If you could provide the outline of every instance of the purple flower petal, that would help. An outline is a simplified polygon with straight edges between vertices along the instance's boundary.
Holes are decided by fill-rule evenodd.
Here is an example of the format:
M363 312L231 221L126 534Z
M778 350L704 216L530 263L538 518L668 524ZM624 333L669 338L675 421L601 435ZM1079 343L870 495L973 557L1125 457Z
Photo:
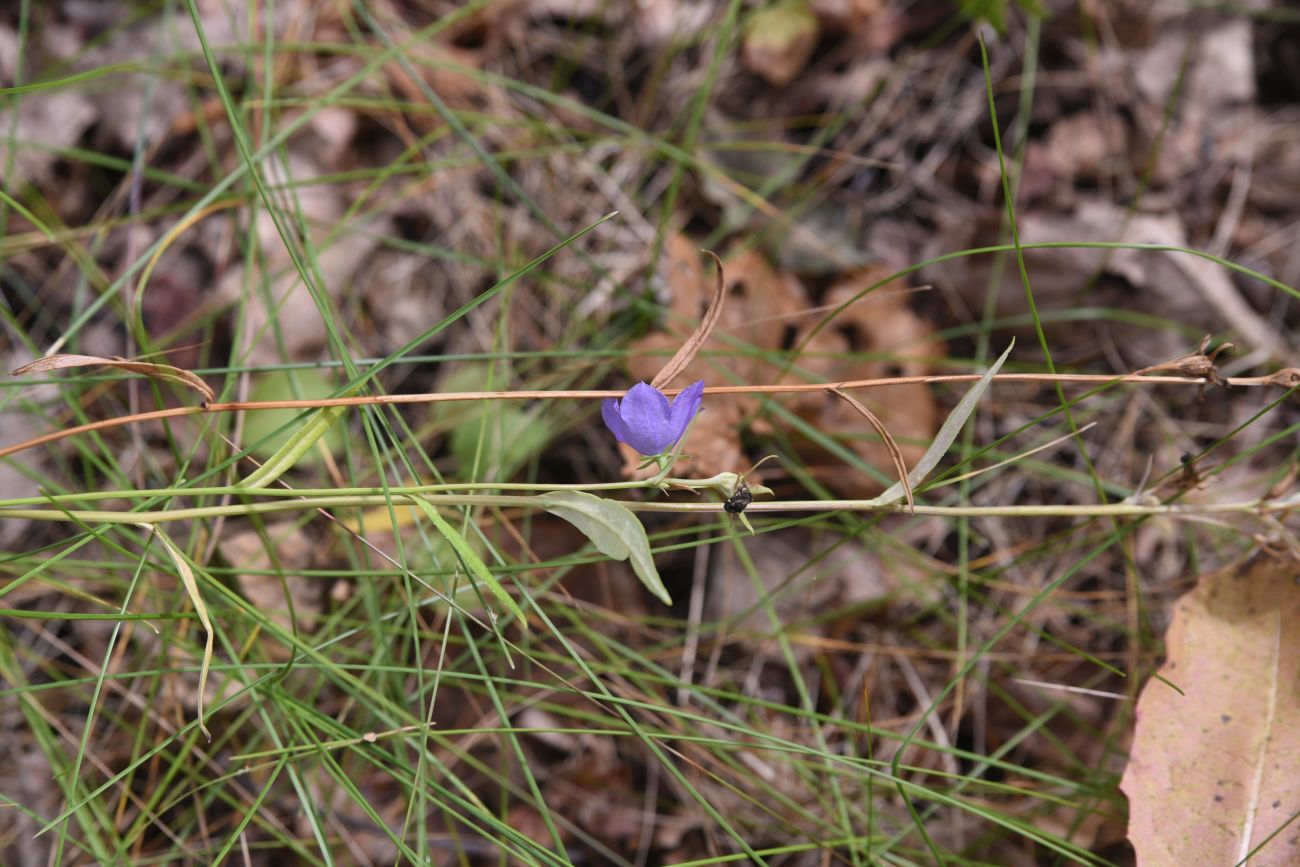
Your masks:
M674 399L671 409L668 428L671 440L666 449L676 444L682 437L701 406L704 386L704 381L700 380L688 386Z
M628 444L642 455L652 456L667 452L680 440L701 405L704 385L702 380L685 388L671 404L666 396L657 389L643 382L634 385L621 400L610 398L603 400L601 409L603 421L618 441Z
M669 427L670 407L668 399L659 391L642 381L631 388L620 403L619 413L627 433L626 442L643 455L657 455L672 444Z
M627 443L628 439L628 432L619 412L619 400L614 398L607 398L602 401L602 417L607 427L615 436L617 441Z

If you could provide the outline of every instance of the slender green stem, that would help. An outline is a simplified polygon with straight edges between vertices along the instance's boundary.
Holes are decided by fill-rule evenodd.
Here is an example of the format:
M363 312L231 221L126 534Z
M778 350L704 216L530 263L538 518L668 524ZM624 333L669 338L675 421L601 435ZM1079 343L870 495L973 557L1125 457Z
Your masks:
M59 504L118 499L148 499L182 496L194 497L239 495L245 497L262 497L289 499L349 496L383 496L388 493L393 497L447 493L459 491L527 491L544 492L570 490L595 491L627 490L712 489L728 494L734 486L736 474L727 472L703 479L687 479L656 476L650 479L621 482L585 484L558 484L491 482L445 483L412 486L319 488L172 487L152 489L128 489L84 492L0 500L0 510L21 506Z
M1092 505L944 506L879 505L872 500L801 500L755 502L746 508L751 512L808 512L853 511L959 517L1121 517L1162 516L1187 518L1226 514L1273 514L1300 510L1300 501L1260 499L1225 503L1182 504L1143 504L1127 502ZM326 508L400 506L409 504L395 501L402 489L392 488L390 497L381 494L307 497L291 500L168 510L127 511L0 508L0 519L7 518L94 523L146 524ZM468 495L424 496L427 501L440 507L483 506L527 508L545 508L545 496L495 495ZM683 503L620 501L628 510L648 512L722 513L722 503Z

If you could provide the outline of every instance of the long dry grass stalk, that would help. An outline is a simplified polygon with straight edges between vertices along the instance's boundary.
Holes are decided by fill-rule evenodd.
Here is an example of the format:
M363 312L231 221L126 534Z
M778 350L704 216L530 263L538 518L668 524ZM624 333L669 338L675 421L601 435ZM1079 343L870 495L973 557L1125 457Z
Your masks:
M517 390L499 391L353 396L334 398L212 403L205 407L178 407L104 419L47 433L0 449L0 458L74 435L148 421L209 413L254 411L276 409L308 409L345 406L420 404L450 401L497 400L594 400L624 395L620 390ZM828 389L851 390L910 384L960 383L978 381L981 377L977 373L884 378L807 384L760 385L707 387L704 394L774 394L823 392ZM994 382L1034 382L1093 385L1097 386L1130 383L1205 387L1212 382L1205 377L1127 375L1010 373L995 375ZM1266 376L1226 378L1227 386L1295 388L1300 385L1300 368L1285 368ZM676 395L681 389L664 389L665 395Z

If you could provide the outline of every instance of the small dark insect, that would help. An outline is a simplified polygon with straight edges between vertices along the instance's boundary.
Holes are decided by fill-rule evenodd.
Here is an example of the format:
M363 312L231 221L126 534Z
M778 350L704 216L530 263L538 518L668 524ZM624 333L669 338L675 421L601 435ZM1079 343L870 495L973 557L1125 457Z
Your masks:
M750 490L748 485L742 479L738 483L734 491L731 495L723 504L724 511L733 514L737 514L742 513L753 500L753 495Z

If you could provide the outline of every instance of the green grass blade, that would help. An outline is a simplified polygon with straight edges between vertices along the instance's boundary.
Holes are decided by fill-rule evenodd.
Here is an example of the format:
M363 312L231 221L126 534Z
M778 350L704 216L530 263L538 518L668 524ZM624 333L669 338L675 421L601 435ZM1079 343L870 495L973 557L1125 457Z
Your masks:
M467 570L488 588L510 613L515 616L523 627L527 629L527 621L523 612L513 598L459 532L447 522L428 501L420 497L409 497L408 500L415 505L443 536L452 547Z
M1013 340L1005 351L963 397L947 418L931 444L916 465L908 474L908 481L914 490L934 468L947 452L970 417L995 376L1009 356L1014 346ZM903 483L897 482L871 502L883 505L893 503L904 496Z

